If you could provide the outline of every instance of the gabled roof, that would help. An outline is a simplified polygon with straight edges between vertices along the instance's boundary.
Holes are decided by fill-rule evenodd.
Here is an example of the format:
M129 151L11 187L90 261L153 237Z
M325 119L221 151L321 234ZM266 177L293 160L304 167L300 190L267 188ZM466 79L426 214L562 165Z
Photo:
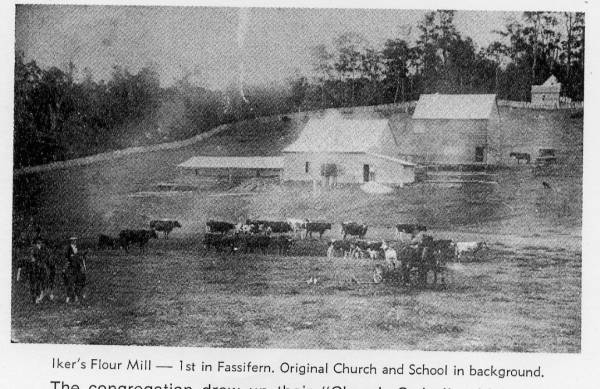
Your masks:
M541 85L546 86L552 86L559 85L560 87L560 84L554 75L552 75Z
M284 149L283 152L366 152L379 149L385 132L387 131L392 133L387 119L360 120L350 119L345 119L338 113L330 113L321 119L313 118L307 123L296 142Z
M491 115L494 105L496 96L492 94L452 95L434 94L421 95L418 102L413 115L413 119L488 119Z
M177 166L183 168L199 169L200 168L227 168L250 169L283 169L283 157L223 157L201 156L195 156Z

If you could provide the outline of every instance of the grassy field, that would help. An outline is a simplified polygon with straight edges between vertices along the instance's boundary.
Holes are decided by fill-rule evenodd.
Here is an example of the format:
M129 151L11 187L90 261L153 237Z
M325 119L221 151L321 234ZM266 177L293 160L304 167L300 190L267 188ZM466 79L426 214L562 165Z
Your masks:
M380 348L388 349L579 352L581 335L581 277L582 119L570 119L568 112L508 110L501 110L502 134L495 123L491 136L500 151L517 144L528 148L540 143L560 148L559 165L541 172L526 165L497 170L485 177L498 184L418 184L400 189L389 195L369 195L352 185L313 193L309 186L287 183L244 183L238 188L225 183L204 185L196 192L162 196L131 196L160 182L181 180L174 166L194 155L276 155L297 137L303 121L286 122L259 120L241 123L205 142L183 149L135 155L109 162L15 178L13 221L15 243L30 233L32 223L39 224L48 238L58 243L73 233L81 237L83 246L92 247L98 233L116 234L121 228L142 228L153 218L176 218L184 225L168 240L152 241L145 254L93 250L89 259L89 297L82 305L66 305L61 294L57 302L34 306L28 302L25 284L12 281L12 340L23 342L211 346L220 347ZM340 221L355 220L369 224L368 238L393 239L393 224L417 222L427 225L435 237L462 240L485 240L492 247L481 260L451 265L448 271L448 286L444 289L407 288L393 283L375 285L370 282L375 262L325 258L325 242L300 242L290 256L258 255L224 257L204 252L199 244L204 224L210 218L233 221L249 217L273 218L298 217L325 219L337 224L325 238L340 238ZM24 255L21 249L14 248L13 261ZM251 196L230 195L251 188ZM551 184L552 190L542 187L542 180ZM316 276L316 285L305 282Z

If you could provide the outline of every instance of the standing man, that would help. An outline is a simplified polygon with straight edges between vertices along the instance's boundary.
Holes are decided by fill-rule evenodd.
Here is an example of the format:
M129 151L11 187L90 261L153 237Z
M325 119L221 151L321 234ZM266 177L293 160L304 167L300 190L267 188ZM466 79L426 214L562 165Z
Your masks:
M69 245L66 252L66 260L65 267L63 271L63 276L66 292L66 302L68 303L72 300L76 301L84 297L83 292L86 282L86 275L85 254L80 253L77 244L77 237L71 237Z

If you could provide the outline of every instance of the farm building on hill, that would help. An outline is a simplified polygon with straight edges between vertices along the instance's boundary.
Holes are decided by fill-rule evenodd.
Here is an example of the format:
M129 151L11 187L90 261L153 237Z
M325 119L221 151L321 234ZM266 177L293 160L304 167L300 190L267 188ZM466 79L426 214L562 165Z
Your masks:
M399 147L387 120L363 120L345 119L338 113L332 112L321 119L313 118L307 123L296 142L284 149L283 179L293 181L321 181L327 184L336 183L362 183L372 181L394 185L400 185L413 182L415 178L415 164L398 158Z
M560 101L561 83L559 83L555 76L551 75L542 85L533 85L531 88L531 104L539 107L556 108L560 106Z
M487 160L488 138L488 123L495 107L495 95L452 95L430 94L420 96L408 129L403 135L400 147L403 156L422 163L450 165L475 164L485 164Z
M225 157L203 156L196 156L178 165L178 168L189 175L201 176L226 177L230 180L234 177L277 177L281 175L281 171L283 167L283 159L280 157Z

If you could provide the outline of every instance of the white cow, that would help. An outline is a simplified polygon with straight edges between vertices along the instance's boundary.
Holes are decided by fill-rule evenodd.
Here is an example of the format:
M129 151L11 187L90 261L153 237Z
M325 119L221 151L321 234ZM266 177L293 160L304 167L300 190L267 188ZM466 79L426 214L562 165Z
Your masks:
M485 248L488 248L487 244L483 240L478 242L455 242L455 254L458 261L460 262L462 255L469 253L475 258L476 253L480 251Z

